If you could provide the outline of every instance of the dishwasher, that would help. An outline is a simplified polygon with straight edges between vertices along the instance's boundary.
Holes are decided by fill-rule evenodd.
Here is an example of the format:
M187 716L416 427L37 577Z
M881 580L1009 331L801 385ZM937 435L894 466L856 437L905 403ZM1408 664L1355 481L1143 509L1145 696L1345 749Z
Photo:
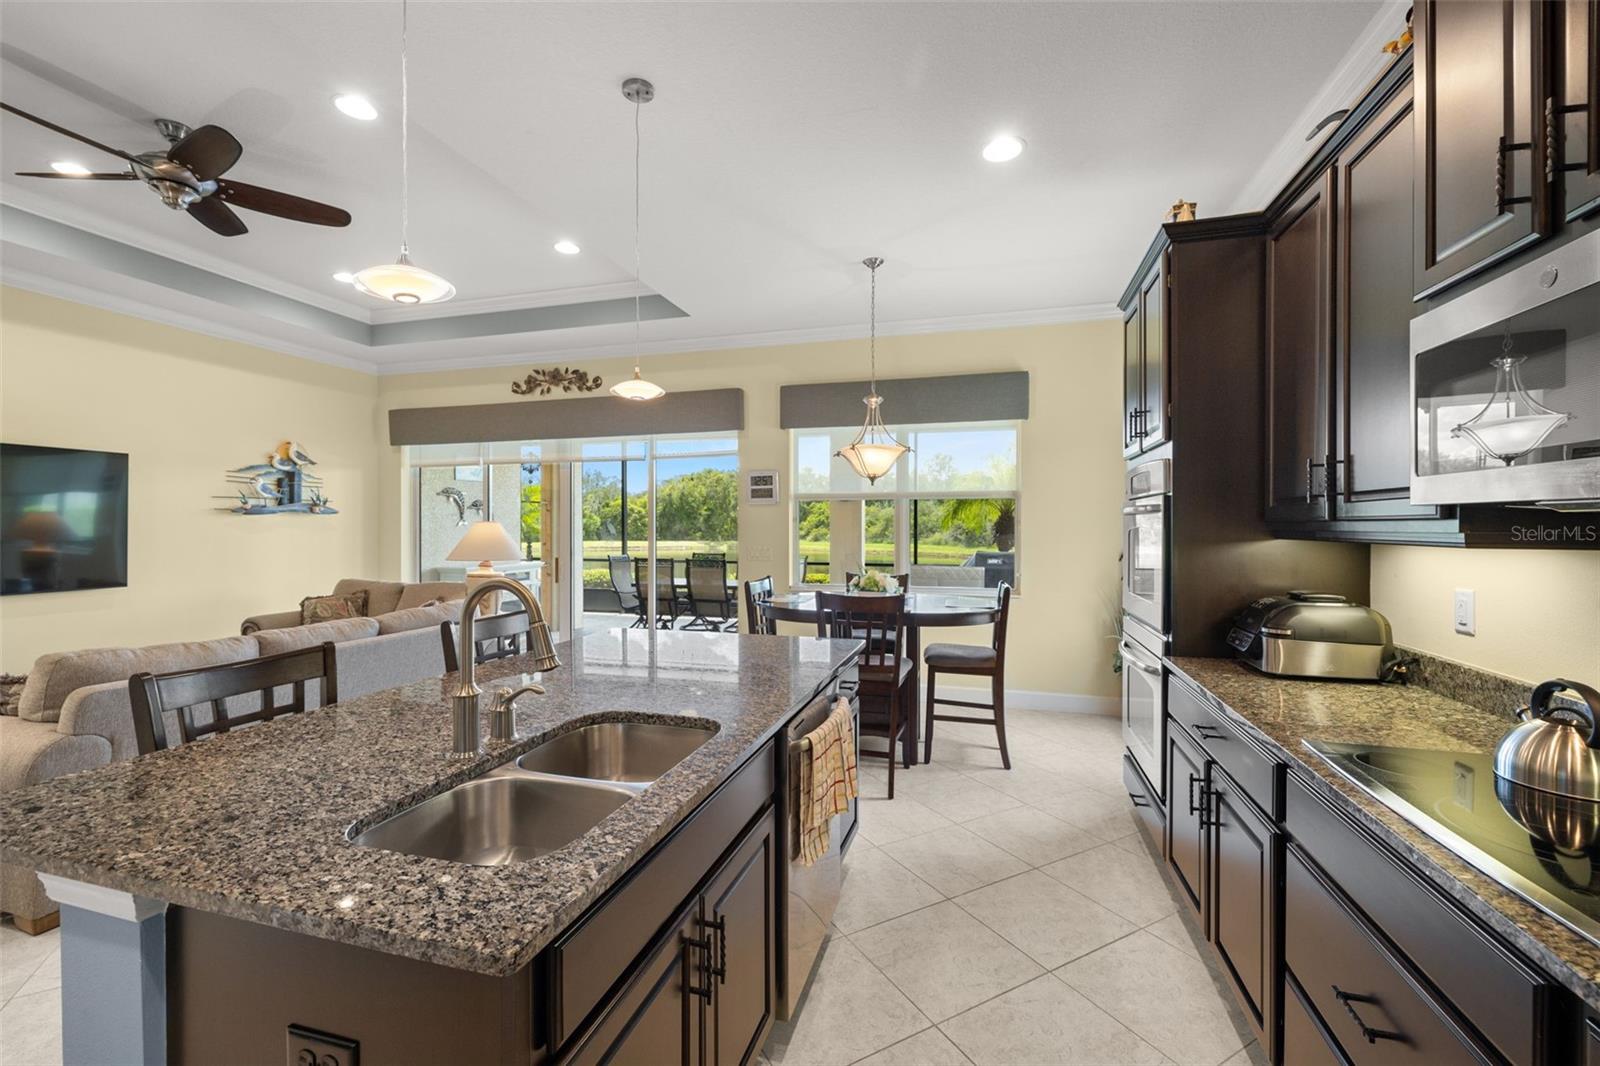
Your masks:
M787 799L783 838L784 858L779 874L784 913L780 925L778 1019L792 1019L830 932L832 918L841 893L843 851L852 842L858 802L852 798L847 812L830 819L830 845L826 854L809 868L800 862L799 767L804 754L803 737L824 723L840 695L850 699L853 736L859 729L859 706L852 694L835 685L815 697L786 727L786 758L780 759L781 786Z

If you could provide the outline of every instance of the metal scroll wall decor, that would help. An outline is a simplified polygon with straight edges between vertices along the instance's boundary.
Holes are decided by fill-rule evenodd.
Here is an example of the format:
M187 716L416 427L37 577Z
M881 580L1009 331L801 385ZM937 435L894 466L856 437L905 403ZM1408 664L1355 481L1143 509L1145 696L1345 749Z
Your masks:
M326 515L338 513L321 490L322 479L306 470L316 462L296 442L285 441L266 456L266 462L229 470L226 474L227 481L241 486L233 497L218 497L233 500L235 505L221 509L244 515L299 513Z
M576 392L585 393L597 391L604 385L601 377L591 375L585 371L572 368L540 368L531 372L520 382L513 382L511 386L513 393L520 395L549 395L557 387L563 392Z

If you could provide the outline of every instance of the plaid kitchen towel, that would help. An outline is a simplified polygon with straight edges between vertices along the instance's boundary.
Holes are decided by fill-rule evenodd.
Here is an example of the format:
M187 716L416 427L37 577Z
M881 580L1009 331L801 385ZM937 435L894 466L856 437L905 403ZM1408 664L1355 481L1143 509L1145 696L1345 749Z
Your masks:
M849 800L858 796L855 740L853 734L850 705L846 699L840 698L823 724L804 737L800 767L799 810L801 820L800 859L803 865L810 866L828 852L830 845L829 821L836 815L847 812Z

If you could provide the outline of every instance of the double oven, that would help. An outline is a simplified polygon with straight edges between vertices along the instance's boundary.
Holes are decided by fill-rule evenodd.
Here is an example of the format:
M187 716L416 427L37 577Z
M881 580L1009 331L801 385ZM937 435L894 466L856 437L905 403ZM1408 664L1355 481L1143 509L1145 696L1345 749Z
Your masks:
M1159 459L1129 467L1125 487L1121 579L1122 728L1125 744L1157 796L1163 788L1164 714L1165 694L1162 659L1167 649L1170 541L1170 461Z

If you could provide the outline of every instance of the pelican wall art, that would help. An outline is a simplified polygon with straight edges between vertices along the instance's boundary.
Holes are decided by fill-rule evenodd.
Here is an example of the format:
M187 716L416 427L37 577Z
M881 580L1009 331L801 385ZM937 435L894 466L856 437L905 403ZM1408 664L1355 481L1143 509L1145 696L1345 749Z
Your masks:
M234 501L234 506L220 508L238 514L255 515L288 513L337 514L321 491L322 479L306 470L316 462L295 441L284 441L265 457L267 461L230 470L225 474L227 481L241 486L233 497L217 497Z

